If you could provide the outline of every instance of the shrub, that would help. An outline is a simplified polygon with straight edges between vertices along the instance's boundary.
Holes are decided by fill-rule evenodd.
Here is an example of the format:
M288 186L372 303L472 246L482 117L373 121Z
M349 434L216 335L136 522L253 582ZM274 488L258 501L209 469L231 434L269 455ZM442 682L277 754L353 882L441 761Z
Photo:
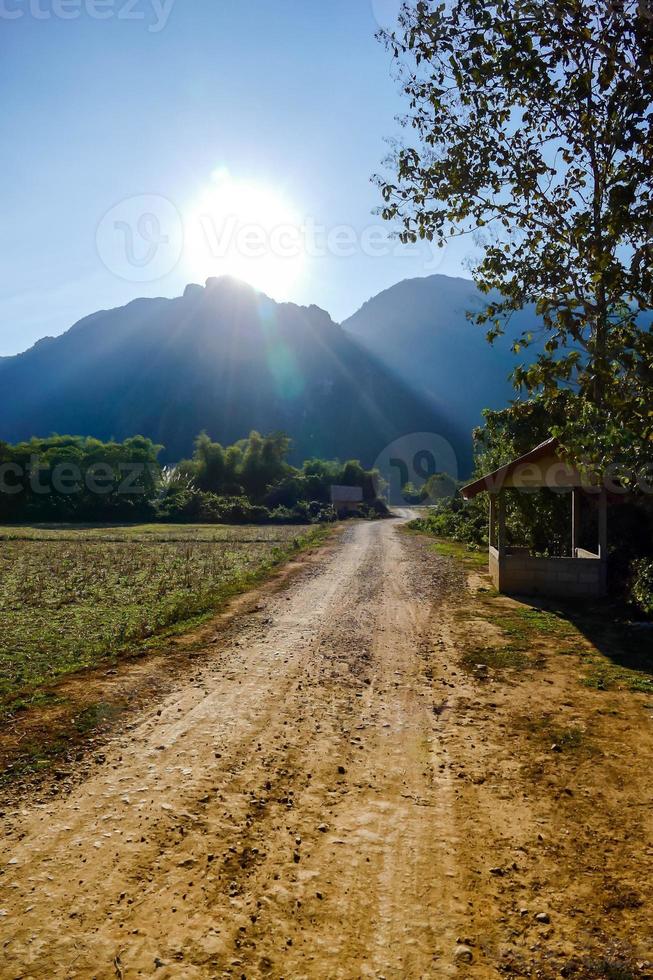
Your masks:
M271 521L276 524L283 524L304 523L304 518L297 510L297 508L291 508L281 505L271 510L270 515Z
M221 496L208 492L204 492L192 489L185 489L167 496L157 502L157 516L159 520L175 523L187 522L240 524L247 523L264 523L270 519L270 511L265 507L253 504L244 496Z
M653 616L653 560L647 559L641 559L632 563L632 575L629 592L629 599L632 605L641 613L647 616Z
M168 494L156 501L156 519L161 521L174 523L193 522L199 520L200 493L192 489L182 489Z
M458 496L438 501L435 505L429 508L427 515L412 522L411 526L416 529L436 536L447 537L475 547L488 546L488 525L487 510L481 497L468 502Z
M363 503L359 509L362 516L371 520L390 516L390 512L385 502L378 498L375 499L366 503Z
M305 519L312 523L327 523L337 520L337 515L332 505L324 503L320 501L314 500L307 503L302 501L297 505L296 510L305 514Z
M215 514L215 521L238 524L243 523L263 523L270 519L270 512L265 506L252 504L246 496L217 496L209 493L201 495L204 499L200 512L200 520L212 521Z

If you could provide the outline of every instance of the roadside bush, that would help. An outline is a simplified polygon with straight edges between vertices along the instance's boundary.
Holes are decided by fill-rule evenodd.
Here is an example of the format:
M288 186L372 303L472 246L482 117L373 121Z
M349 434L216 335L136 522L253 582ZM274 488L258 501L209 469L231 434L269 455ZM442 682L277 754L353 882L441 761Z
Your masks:
M277 524L299 524L305 522L304 516L300 514L297 508L291 508L281 505L271 510L270 515L271 522Z
M638 496L632 495L628 499L620 501L619 505L610 507L608 522L609 564L609 578L611 591L626 597L633 605L637 605L631 598L631 589L635 574L635 566L640 563L653 562L653 508L649 499L643 495Z
M629 592L629 602L642 614L649 617L653 616L653 560L647 559L640 559L632 564L632 575Z
M281 524L315 524L335 521L337 516L332 506L318 501L301 501L293 507L280 505L272 509L261 505L252 504L245 496L223 496L201 491L186 489L163 498L157 502L156 516L158 520L173 523L189 523L260 524L268 523Z
M488 525L487 508L482 497L468 502L459 496L440 500L427 510L427 515L410 523L412 528L437 536L446 537L479 548L488 545Z
M165 497L157 502L156 514L159 520L175 523L187 522L240 524L245 523L263 523L271 519L270 511L266 507L252 504L245 496L221 496L208 492L186 489Z
M361 516L370 520L388 517L390 516L390 512L385 502L378 498L362 504L360 508L359 508Z
M201 494L193 489L183 489L166 495L156 501L156 520L173 523L196 522L198 518Z
M295 506L295 511L302 514L307 522L312 523L323 523L335 521L337 519L337 515L333 507L318 500L313 500L309 502L301 501Z
M271 511L270 518L273 523L282 524L301 524L314 523L312 524L331 522L336 519L336 515L332 507L319 502L300 502L293 507L278 506Z
M208 522L216 521L235 524L246 523L263 523L270 519L270 512L265 506L252 504L246 496L220 496L207 493L202 495L203 500L200 509L200 520Z
M412 483L409 482L402 487L402 493L403 499L407 505L412 505L417 506L423 503L428 497L428 492L425 486L418 488Z

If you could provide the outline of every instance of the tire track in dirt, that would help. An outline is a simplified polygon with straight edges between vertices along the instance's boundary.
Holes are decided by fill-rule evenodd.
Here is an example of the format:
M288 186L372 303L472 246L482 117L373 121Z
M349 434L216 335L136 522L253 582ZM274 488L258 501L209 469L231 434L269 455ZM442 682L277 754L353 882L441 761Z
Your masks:
M420 716L430 714L428 700L414 691L414 651L431 603L414 601L395 527L391 522L353 526L322 569L300 578L286 593L273 597L214 665L207 658L187 688L177 691L106 750L103 766L66 798L10 815L15 834L3 846L5 913L0 921L5 958L1 976L140 976L156 970L158 977L277 974L347 976L352 966L375 976L379 970L423 971L434 955L426 913L404 919L405 903L424 896L424 847L432 851L423 818L429 752Z
M451 611L471 600L464 574L454 561L436 556L428 544L387 522L351 524L318 566L309 567L230 630L227 647L208 645L192 677L108 743L96 769L64 797L25 801L6 814L0 853L0 978L12 978L180 978L425 978L552 977L589 934L608 940L606 918L576 875L572 849L585 854L595 826L604 829L621 814L621 798L602 799L603 811L592 809L592 788L554 801L548 783L529 782L525 770L538 750L514 731L514 712L532 710L542 696L541 672L516 680L472 677L458 666L463 620ZM640 787L627 805L623 837L649 824ZM615 936L640 937L646 912L624 911ZM544 689L552 705L559 687L566 704L577 678L561 676ZM653 765L652 737L639 736L640 757ZM614 875L621 851L606 849L601 858ZM542 927L534 919L538 909L553 911L552 923ZM556 756L562 786L572 764Z

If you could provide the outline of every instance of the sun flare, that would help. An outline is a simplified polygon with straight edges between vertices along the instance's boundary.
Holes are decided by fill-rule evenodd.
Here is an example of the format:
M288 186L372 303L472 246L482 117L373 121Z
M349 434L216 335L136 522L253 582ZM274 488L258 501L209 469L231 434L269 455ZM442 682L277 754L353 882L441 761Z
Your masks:
M302 219L292 204L279 192L263 184L233 177L225 169L214 173L210 184L190 207L186 217L186 257L188 278L202 281L211 276L230 275L240 279L267 293L275 299L288 299L289 290L301 276L304 264L304 252L302 240Z

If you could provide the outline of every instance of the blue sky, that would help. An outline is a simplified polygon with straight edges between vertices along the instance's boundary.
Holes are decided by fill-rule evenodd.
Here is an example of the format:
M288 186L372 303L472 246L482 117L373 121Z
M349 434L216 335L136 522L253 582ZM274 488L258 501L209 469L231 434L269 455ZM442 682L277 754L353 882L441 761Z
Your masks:
M465 241L435 254L423 249L405 254L379 237L391 230L371 213L381 200L370 179L388 151L384 138L401 134L394 117L405 108L391 71L390 56L374 38L380 20L392 14L396 0L0 0L0 82L3 98L0 138L2 217L0 304L0 355L23 351L41 336L58 334L89 312L122 304L140 295L178 296L187 282L226 272L255 269L253 280L280 300L319 304L341 321L371 296L403 278L438 272L468 276L462 264L471 246ZM228 262L242 246L228 237L200 256L198 230L188 230L217 192L222 204L236 199L239 223L251 221L246 201L260 202L265 218L255 266ZM286 221L302 229L283 262L266 260L272 228ZM119 255L129 234L138 263L132 264ZM306 221L320 233L306 256ZM148 265L147 249L154 241L157 259ZM213 225L225 217L213 212Z

